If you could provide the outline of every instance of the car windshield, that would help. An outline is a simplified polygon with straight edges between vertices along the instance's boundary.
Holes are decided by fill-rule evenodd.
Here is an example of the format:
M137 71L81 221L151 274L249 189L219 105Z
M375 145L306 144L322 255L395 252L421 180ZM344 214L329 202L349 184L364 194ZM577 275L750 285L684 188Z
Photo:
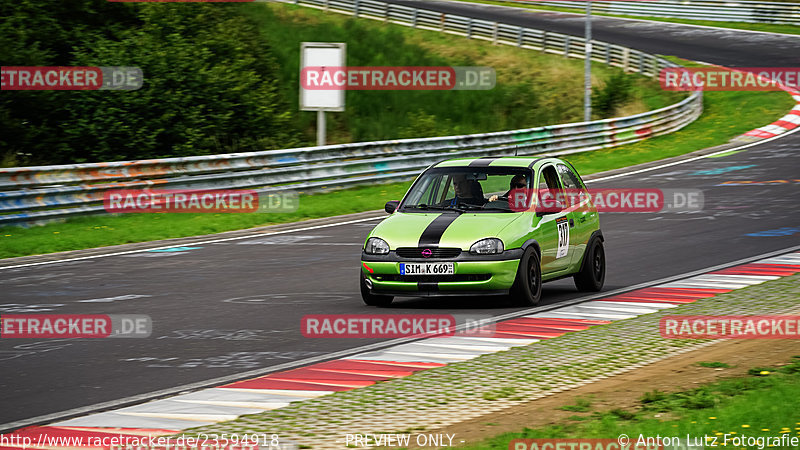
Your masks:
M529 188L532 171L527 168L501 167L443 167L428 170L414 183L400 207L403 212L418 212L450 210L458 212L470 211L503 212L514 212L510 206L508 197L512 190Z

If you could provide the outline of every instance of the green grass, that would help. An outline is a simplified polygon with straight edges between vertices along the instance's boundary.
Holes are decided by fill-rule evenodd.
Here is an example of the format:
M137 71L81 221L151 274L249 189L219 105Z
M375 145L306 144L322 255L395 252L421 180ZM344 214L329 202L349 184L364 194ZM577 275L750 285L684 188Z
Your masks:
M800 34L800 26L784 24L777 24L734 22L702 20L696 20L675 18L629 15L611 14L600 12L600 8L595 7L592 15L622 18L631 18L643 20L705 26L775 33L794 34ZM495 5L512 6L535 10L541 10L574 13L582 13L582 9L572 8L567 8L548 5L543 2L539 2L535 4L526 4L513 1L469 0L459 0L471 3L493 4ZM788 3L797 3L793 1Z
M705 362L698 362L697 365L701 367L712 368L730 368L731 366L725 363L721 362L707 362L703 361Z
M532 51L521 51L514 47L423 30L284 4L249 3L241 5L241 12L256 24L278 62L278 88L284 97L290 99L290 111L309 144L315 140L316 112L299 111L296 98L299 81L299 50L302 41L347 42L347 66L486 66L496 68L497 84L494 89L485 91L347 91L345 112L327 113L328 143L333 143L477 133L573 122L582 120L583 61ZM679 93L662 91L652 80L636 75L631 90L632 98L610 115L627 115L674 103L686 95ZM597 64L594 73L594 85L601 88L612 75L623 72Z
M539 439L556 438L588 439L592 438L615 439L622 434L628 435L634 444L639 437L686 437L702 439L706 436L718 438L716 448L732 448L731 439L736 436L771 437L787 434L791 437L800 435L800 414L795 401L800 394L800 356L794 356L789 364L779 368L769 368L769 375L736 377L673 393L649 393L643 396L635 410L614 409L606 412L594 412L590 418L571 417L562 422L536 429L525 428L518 432L500 434L476 444L459 448L466 449L507 449L512 439ZM727 434L727 446L721 445ZM714 446L708 441L706 448Z
M575 404L571 405L566 405L558 408L565 411L578 412L587 412L591 410L591 401L587 399L583 398L577 398Z

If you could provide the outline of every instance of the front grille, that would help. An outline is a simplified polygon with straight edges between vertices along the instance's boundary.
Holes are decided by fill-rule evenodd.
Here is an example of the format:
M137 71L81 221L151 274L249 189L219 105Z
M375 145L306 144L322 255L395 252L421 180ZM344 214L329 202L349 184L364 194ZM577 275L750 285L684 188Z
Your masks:
M418 282L458 282L481 281L485 281L491 278L491 274L455 274L453 275L382 275L374 276L377 280L382 281Z
M399 257L406 258L425 259L434 258L453 258L459 256L462 250L458 248L421 247L415 248L397 248L396 253Z

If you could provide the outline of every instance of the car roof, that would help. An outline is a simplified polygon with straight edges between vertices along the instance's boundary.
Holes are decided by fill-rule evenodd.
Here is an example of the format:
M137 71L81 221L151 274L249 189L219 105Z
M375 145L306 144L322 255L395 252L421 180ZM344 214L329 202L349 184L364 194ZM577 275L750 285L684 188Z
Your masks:
M565 163L561 160L553 157L539 157L539 158L527 156L506 156L502 157L459 158L442 161L432 166L437 168L444 167L518 167L537 168L549 162L553 162Z

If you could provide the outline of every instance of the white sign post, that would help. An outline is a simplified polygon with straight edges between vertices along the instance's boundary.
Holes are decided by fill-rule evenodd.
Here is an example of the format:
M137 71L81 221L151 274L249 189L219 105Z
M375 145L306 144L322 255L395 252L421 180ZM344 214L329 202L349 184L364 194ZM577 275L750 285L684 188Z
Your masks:
M303 79L300 79L300 109L304 111L317 111L317 146L325 145L326 135L325 111L345 111L345 89L325 90L303 89ZM303 77L303 69L307 67L332 67L345 68L346 43L308 42L302 42L301 47L301 53L300 76Z

